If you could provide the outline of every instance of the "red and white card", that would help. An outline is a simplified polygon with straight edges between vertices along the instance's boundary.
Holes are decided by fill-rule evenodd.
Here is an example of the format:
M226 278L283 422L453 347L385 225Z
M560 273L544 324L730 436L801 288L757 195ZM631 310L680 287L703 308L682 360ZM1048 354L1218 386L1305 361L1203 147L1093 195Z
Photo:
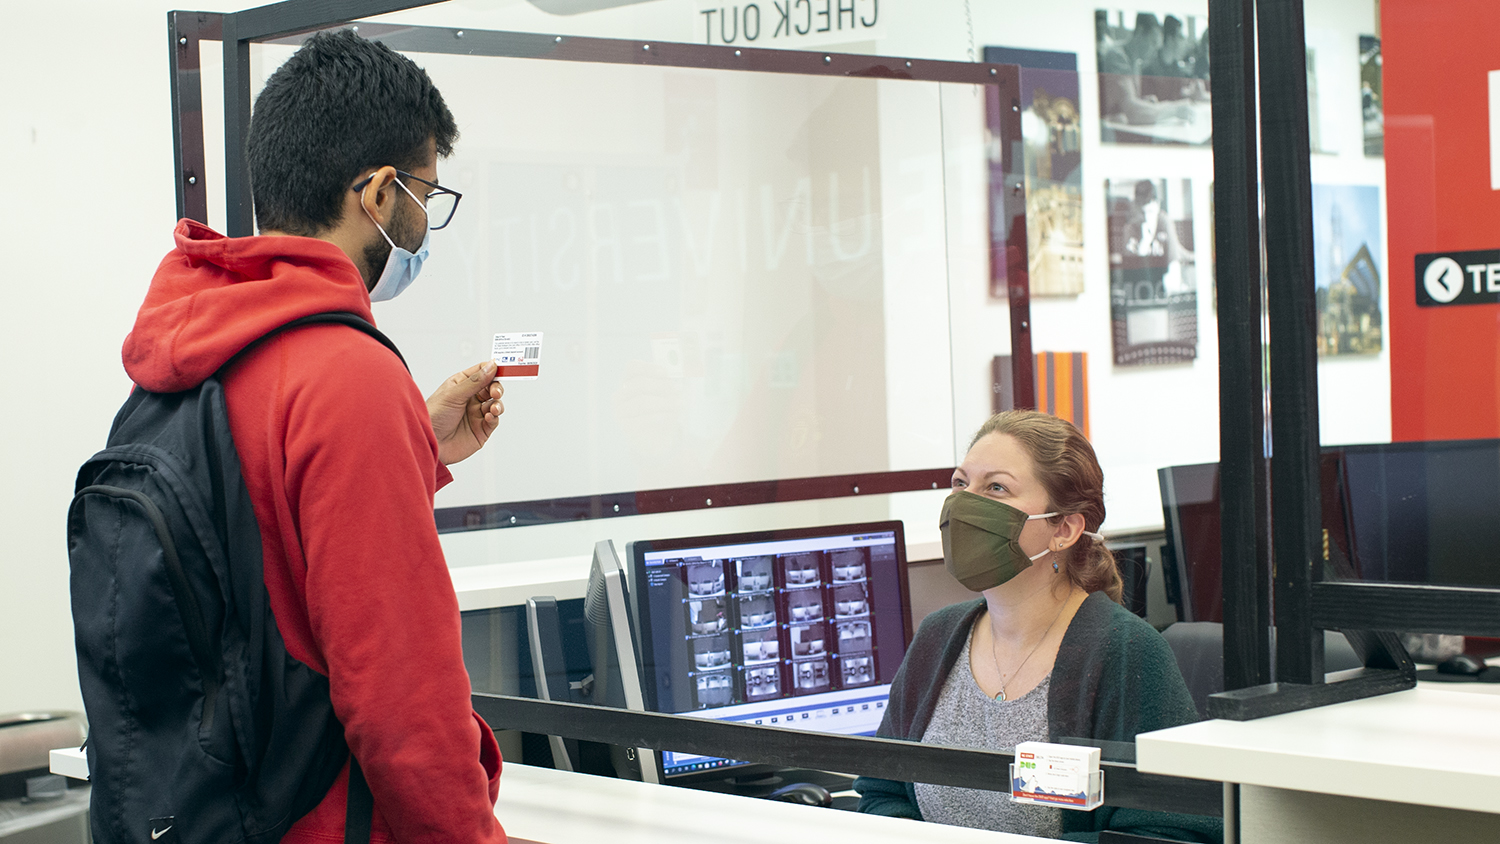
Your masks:
M542 332L522 332L518 333L495 333L491 356L497 366L496 379L533 380L539 377L540 357L543 336Z

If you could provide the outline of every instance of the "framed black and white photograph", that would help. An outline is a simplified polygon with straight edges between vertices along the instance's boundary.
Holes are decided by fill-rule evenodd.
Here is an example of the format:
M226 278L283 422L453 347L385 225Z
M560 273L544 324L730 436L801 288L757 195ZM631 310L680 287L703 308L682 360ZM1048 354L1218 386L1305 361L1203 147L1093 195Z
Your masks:
M1096 51L1098 67L1101 137L1105 143L1210 145L1212 141L1207 16L1194 14L1141 12L1128 14L1119 10L1098 9L1095 14Z
M1367 157L1383 157L1383 117L1381 40L1376 36L1360 35L1359 40L1359 62L1360 66L1361 110L1363 126L1364 152Z
M1198 338L1196 269L1193 251L1191 181L1186 179L1120 179L1106 181L1110 250L1111 314L1114 364L1124 366L1189 362L1196 358Z

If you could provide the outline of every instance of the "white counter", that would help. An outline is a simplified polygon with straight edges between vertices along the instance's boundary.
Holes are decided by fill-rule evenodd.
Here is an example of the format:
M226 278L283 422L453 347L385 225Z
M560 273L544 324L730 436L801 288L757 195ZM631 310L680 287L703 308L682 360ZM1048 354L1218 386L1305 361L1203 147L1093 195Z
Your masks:
M1212 720L1137 736L1137 761L1140 771L1241 784L1241 827L1243 842L1317 841L1321 843L1393 841L1500 842L1500 697L1491 685L1423 683L1416 689L1244 722Z
M941 825L758 799L509 764L503 769L496 813L512 842L550 844L691 844L765 844L769 842L856 841L862 844L938 844L1022 844L1046 839Z
M1137 736L1137 762L1141 771L1396 802L1500 813L1500 695L1433 688L1426 687L1245 722L1211 720Z

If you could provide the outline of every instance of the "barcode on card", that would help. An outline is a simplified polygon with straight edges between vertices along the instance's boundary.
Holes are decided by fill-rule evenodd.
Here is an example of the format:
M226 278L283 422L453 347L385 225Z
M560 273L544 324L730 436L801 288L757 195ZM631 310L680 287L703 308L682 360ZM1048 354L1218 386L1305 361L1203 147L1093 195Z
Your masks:
M526 361L535 361L539 360L540 346L527 346L523 351L523 359Z

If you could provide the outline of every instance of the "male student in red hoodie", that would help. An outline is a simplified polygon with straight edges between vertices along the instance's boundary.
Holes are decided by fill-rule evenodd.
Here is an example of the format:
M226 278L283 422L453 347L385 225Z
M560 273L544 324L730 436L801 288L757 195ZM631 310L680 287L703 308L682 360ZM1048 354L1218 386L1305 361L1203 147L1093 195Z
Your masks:
M493 432L503 409L492 363L478 364L452 377L425 401L399 360L370 336L342 325L321 324L280 333L254 348L224 374L230 422L262 537L268 599L289 654L329 677L332 704L374 796L373 842L503 844L506 836L494 815L501 761L494 736L471 708L469 679L462 661L458 607L433 521L434 492L452 478L446 467L476 452ZM175 246L157 270L122 355L133 382L152 391L175 392L198 384L254 339L296 317L345 310L372 321L371 301L391 298L412 281L426 252L429 230L445 225L458 200L438 186L437 158L448 155L458 134L454 119L424 70L385 47L347 32L315 35L271 77L254 105L248 151L259 236L230 239L188 219L177 224ZM292 827L284 842L343 841L347 766L321 803Z

